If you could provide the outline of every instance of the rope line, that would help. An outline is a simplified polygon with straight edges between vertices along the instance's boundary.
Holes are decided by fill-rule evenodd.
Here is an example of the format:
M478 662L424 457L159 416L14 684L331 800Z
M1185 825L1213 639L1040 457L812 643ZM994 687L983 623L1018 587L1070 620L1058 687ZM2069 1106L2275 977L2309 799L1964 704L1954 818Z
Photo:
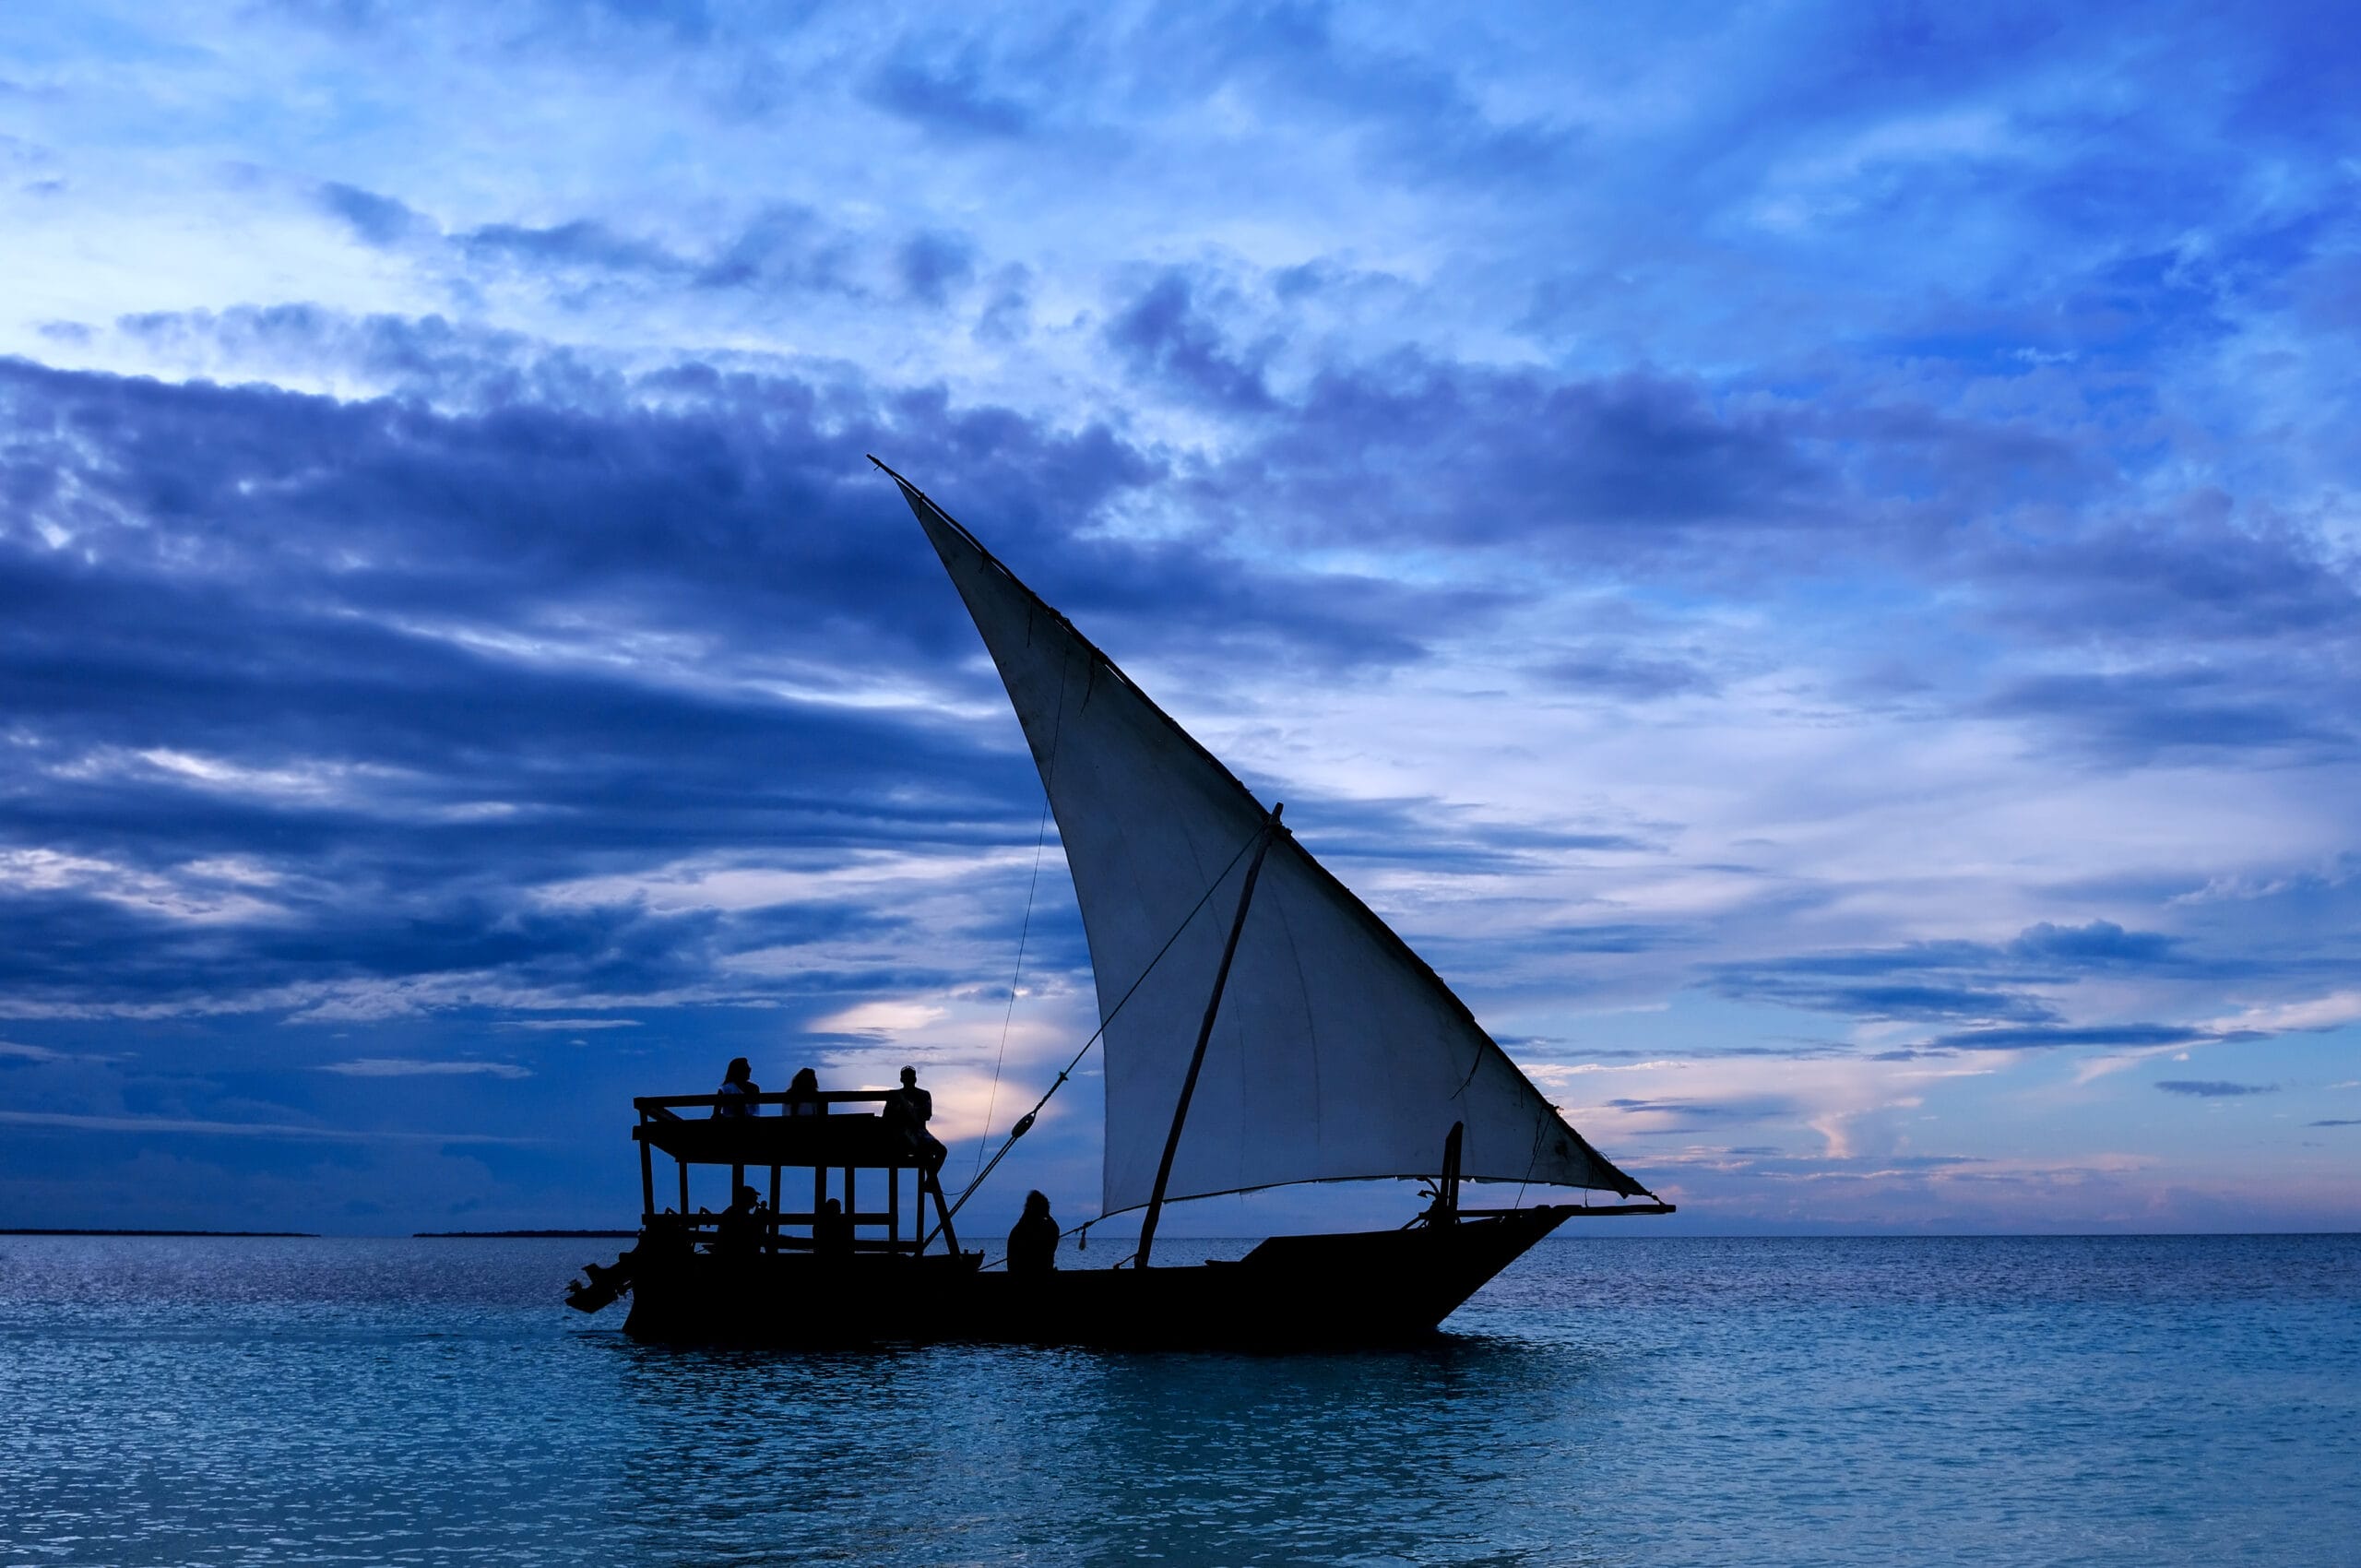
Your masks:
M1030 917L1035 906L1040 865L1046 847L1046 833L1051 804L1045 791L1036 850L1015 963L995 1061L984 1132L979 1136L978 1172L979 1178L989 1140L989 1129L996 1106L998 1086L1003 1074L1006 1047L1022 973L1022 966L1029 936Z
M1001 1147L950 1206L949 1217L955 1217L1026 1132L1029 1131L1036 1116L1068 1078L1086 1052L1100 1038L1237 865L1260 838L1265 829L1259 825L1180 922L1165 944L1086 1040L1031 1110L1017 1120ZM920 1244L920 1251L942 1232L940 1224Z
M1037 838L1037 845L1015 965L996 1058L984 1129L979 1137L978 1171L969 1185L981 1179L991 1121L996 1107L998 1086L1002 1076L1010 1029L1029 933L1030 918L1035 907L1040 866L1046 845L1046 834L1051 810L1051 791L1061 751L1064 697L1071 658L1062 658L1059 700L1047 767L1043 777L1044 798ZM1028 609L1027 634L1029 643L1031 633L1031 616Z

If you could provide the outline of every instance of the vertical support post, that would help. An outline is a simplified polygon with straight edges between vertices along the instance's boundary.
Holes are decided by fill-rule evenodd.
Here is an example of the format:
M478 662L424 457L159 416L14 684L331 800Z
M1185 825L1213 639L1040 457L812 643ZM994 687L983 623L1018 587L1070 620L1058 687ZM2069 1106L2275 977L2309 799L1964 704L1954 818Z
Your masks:
M688 1164L685 1158L678 1159L679 1211L684 1220L690 1213Z
M899 1166L887 1166L888 1188L888 1241L895 1248L898 1248L900 1241L899 1219Z
M640 1142L640 1163L643 1181L643 1226L648 1224L655 1217L653 1192L652 1145L643 1136Z
M769 1169L768 1207L770 1211L766 1225L768 1251L776 1253L779 1221L777 1217L780 1201L782 1171L780 1165L773 1164Z
M1257 881L1271 844L1286 831L1281 823L1284 802L1274 807L1246 873L1237 910L1224 948L1159 1164L1133 1260L1135 1267L1146 1268L1164 1202L1172 1165Z
M817 1229L819 1217L826 1194L826 1167L815 1163L813 1168L814 1175L813 1195L812 1205L813 1222L811 1229L816 1253L819 1233Z
M857 1212L855 1168L848 1165L844 1170L844 1208L848 1229L857 1245L858 1239L857 1227L852 1220Z
M938 1216L940 1230L945 1241L947 1253L955 1257L958 1253L959 1246L937 1174L922 1165L918 1168L921 1196L931 1194ZM922 1240L919 1245L921 1252L924 1244Z

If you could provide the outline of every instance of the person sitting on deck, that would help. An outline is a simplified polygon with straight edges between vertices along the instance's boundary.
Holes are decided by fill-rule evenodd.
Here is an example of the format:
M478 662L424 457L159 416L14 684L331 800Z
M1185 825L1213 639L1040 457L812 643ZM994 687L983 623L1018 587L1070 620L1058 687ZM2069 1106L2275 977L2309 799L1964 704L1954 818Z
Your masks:
M717 1220L717 1250L730 1252L753 1251L762 1233L766 1214L759 1193L751 1185L741 1185L737 1190L735 1201Z
M749 1098L760 1093L759 1087L752 1078L749 1059L740 1057L731 1059L725 1072L725 1078L718 1092L723 1098L714 1108L713 1114L716 1118L746 1116L757 1113L758 1109Z
M790 1116L817 1116L826 1114L826 1104L819 1099L820 1092L814 1069L806 1067L798 1070L791 1080L787 1092L789 1097L784 1114Z
M1012 1275L1034 1275L1054 1271L1060 1229L1051 1213L1049 1198L1037 1189L1027 1194L1023 1213L1007 1238L1007 1270Z
M830 1196L823 1201L813 1221L813 1248L816 1254L825 1257L848 1257L853 1250L854 1228L852 1220L843 1212L839 1200Z
M902 1130L912 1150L928 1170L938 1170L947 1154L945 1146L927 1131L926 1124L931 1118L931 1096L918 1086L916 1067L906 1065L900 1072L901 1087L888 1096L882 1111L886 1120Z

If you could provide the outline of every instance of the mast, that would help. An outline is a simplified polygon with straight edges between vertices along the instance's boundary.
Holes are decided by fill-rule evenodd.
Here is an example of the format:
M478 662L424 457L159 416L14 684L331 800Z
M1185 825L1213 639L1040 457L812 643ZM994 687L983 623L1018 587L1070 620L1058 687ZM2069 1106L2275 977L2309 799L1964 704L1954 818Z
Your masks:
M1160 1160L1134 1258L1135 1267L1148 1267L1149 1255L1182 1131L1262 868L1271 844L1287 831L1281 823L1283 802L1273 809L1246 873L1239 904L1219 963Z

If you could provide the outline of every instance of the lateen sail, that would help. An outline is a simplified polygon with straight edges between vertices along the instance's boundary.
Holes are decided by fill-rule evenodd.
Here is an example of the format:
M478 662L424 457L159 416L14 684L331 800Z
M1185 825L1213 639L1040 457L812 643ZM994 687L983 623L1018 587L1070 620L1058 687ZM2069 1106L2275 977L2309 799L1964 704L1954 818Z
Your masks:
M1385 924L1290 838L1274 844L1257 886L1173 1167L1169 1197L1202 1196L1310 1181L1434 1175L1452 1123L1465 1123L1462 1168L1465 1176L1643 1194L1646 1189L1597 1155L1550 1106L1436 976ZM1074 878L1098 989L1105 1030L1106 1134L1103 1213L1146 1204L1250 856L1268 814L1233 776L958 525L906 483L902 489L967 604L1001 673L1045 782Z

